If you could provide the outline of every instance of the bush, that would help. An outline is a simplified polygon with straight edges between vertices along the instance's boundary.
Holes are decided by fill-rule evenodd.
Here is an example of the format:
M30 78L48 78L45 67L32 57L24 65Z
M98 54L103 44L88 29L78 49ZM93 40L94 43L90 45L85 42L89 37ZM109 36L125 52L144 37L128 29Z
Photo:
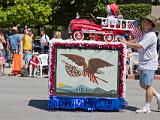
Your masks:
M146 16L151 13L151 11L152 5L150 4L125 4L123 5L119 5L119 10L120 12L119 13L123 15L124 19L129 19L140 20L140 21Z
M116 3L120 4L124 3L124 0L106 0L107 3L112 3L116 2Z
M38 40L42 38L40 36L36 36L35 39L36 40Z

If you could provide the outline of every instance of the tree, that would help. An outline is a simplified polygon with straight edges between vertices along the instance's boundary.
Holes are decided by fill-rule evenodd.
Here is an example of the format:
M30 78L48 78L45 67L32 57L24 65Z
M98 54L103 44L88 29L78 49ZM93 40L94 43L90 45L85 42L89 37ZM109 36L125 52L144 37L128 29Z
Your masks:
M54 20L53 18L54 23L56 23L59 27L59 25L66 26L66 28L69 24L70 20L74 19L76 15L76 13L79 13L81 17L82 16L89 16L91 12L94 16L101 16L106 15L105 6L104 7L105 1L106 0L60 0L58 1L57 2L57 6L53 15Z
M0 0L0 7L4 8L2 9L7 9L8 6L10 6L14 5L14 0Z
M11 6L7 6L5 10L4 6L3 5L1 9L0 7L0 19L1 17L0 23L4 25L6 27L12 26L17 24L21 26L28 25L32 26L33 27L41 27L46 25L49 24L49 20L52 13L52 6L51 6L54 1L58 1L56 0L13 0L13 2Z
M25 25L36 26L41 26L46 25L49 21L49 16L50 16L52 12L52 8L47 4L43 1L39 2L39 0L15 0L15 5L11 7L10 6L7 10L7 17L10 24L10 25L15 24Z
M18 24L21 27L25 27L23 26L28 25L34 28L47 27L47 29L57 30L57 29L61 28L61 30L65 29L66 28L67 30L70 21L76 17L76 13L78 12L82 18L82 16L90 16L91 13L95 18L98 16L106 17L107 16L106 5L111 2L112 3L116 1L117 1L118 5L124 2L124 0L0 0L0 27L11 27ZM125 4L124 6L119 6L121 12L124 16L124 17L128 19L139 16L140 12L137 16L137 12L134 11L140 11L144 8L138 8L133 6L134 9L129 9L130 5L128 8ZM131 10L134 12L134 14L130 14ZM150 9L150 7L146 9Z
M0 28L5 26L3 25L5 24L2 24L7 22L6 16L7 18L7 14L3 11L1 7L0 8Z

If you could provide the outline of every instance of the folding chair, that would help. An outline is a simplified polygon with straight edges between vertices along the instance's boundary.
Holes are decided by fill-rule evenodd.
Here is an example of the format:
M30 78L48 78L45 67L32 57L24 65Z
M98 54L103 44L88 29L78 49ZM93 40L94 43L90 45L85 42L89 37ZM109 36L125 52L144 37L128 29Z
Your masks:
M39 64L40 68L40 76L42 76L43 70L42 72L43 68L44 67L48 67L48 54L41 54L37 56L39 57L38 58L40 62L40 66Z
M130 71L130 74L133 74L133 70L135 65L138 65L139 59L139 53L137 52L133 52L131 57L130 60L130 69L129 67Z

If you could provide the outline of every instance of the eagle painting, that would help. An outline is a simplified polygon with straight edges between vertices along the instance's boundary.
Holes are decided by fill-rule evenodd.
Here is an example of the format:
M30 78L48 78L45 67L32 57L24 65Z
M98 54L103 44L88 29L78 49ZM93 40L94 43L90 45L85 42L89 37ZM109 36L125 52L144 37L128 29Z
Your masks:
M79 77L81 76L88 77L91 82L98 84L98 83L97 79L102 81L106 83L108 83L108 81L102 79L94 75L97 74L101 74L103 73L97 70L100 68L109 67L113 66L112 64L99 58L93 58L89 59L88 64L85 62L85 58L81 56L74 54L61 54L61 55L66 57L74 62L76 65L81 66L83 67L83 71L78 70L76 67L66 62L62 60L62 62L66 63L65 64L65 69L67 73L70 77Z

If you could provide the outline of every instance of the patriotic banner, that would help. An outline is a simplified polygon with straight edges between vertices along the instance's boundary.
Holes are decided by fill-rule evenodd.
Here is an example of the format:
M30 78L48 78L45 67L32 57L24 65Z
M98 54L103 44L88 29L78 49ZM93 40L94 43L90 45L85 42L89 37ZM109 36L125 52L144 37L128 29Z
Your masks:
M55 41L50 47L50 71L49 78L50 76L49 85L49 110L74 110L78 109L86 111L96 111L98 110L111 111L123 109L126 104L124 99L125 93L125 85L126 87L125 80L126 80L125 73L125 51L126 47L121 43L116 43L110 44L102 42L75 41L65 40L67 41Z
M55 94L58 95L72 95L81 96L83 93L83 96L90 96L113 97L117 97L118 95L118 80L119 76L118 71L118 55L119 51L117 50L112 51L108 50L102 50L82 49L67 49L57 48L57 56L56 71L57 69L56 76L56 90Z

